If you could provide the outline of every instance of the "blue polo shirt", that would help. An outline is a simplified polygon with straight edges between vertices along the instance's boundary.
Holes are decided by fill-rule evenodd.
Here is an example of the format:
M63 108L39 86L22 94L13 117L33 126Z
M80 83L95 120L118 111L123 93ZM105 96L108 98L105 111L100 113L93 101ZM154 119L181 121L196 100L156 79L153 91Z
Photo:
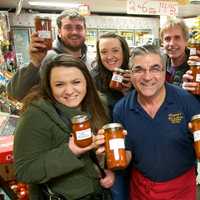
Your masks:
M196 160L193 145L193 137L191 133L188 129L188 123L194 114L200 114L200 102L193 96L186 91L173 85L166 84L166 98L154 118L151 118L137 102L137 92L133 91L127 96L121 99L115 106L113 113L114 122L120 122L128 132L126 139L126 148L132 152L133 164L142 174L153 181L160 182L166 181L174 178L182 174L195 165Z

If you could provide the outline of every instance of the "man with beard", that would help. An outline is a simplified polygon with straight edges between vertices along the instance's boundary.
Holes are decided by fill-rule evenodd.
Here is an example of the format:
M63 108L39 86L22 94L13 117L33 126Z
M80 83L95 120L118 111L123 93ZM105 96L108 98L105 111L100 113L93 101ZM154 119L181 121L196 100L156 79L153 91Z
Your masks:
M39 83L39 72L44 63L49 61L51 59L57 54L64 53L71 55L76 58L79 58L85 62L89 68L91 62L88 58L86 52L87 54L87 48L85 44L86 32L86 25L85 18L77 12L73 10L66 10L59 15L57 19L58 32L57 39L53 42L53 46L51 50L47 51L46 46L43 39L39 37L37 32L34 32L31 36L29 51L30 61L29 65L23 68L19 69L10 82L8 83L7 90L9 96L15 99L20 100L25 96L26 96L30 89L35 85Z
M189 38L189 34L188 29L186 25L183 20L179 19L175 18L177 19L168 19L164 25L161 28L160 34L165 53L166 53L166 65L167 69L166 78L167 81L176 85L181 86L182 82L182 77L185 72L189 69L189 65L187 63L188 58L190 53L188 48L187 47L187 42Z

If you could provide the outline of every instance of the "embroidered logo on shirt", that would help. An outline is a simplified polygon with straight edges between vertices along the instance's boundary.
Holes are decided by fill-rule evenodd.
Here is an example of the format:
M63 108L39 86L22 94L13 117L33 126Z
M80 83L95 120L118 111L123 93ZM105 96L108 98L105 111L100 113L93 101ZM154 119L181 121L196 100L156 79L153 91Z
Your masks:
M183 117L182 113L171 113L169 114L168 115L168 120L173 124L180 124L180 123L183 118Z

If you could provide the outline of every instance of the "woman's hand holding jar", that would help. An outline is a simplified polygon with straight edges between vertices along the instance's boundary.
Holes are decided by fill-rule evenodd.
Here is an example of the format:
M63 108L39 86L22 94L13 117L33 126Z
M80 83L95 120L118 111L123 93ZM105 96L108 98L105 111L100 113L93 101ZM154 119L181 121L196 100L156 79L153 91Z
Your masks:
M74 139L74 137L72 133L71 136L70 135L68 146L70 150L71 150L74 155L79 156L80 156L85 153L95 148L95 147L94 143L92 143L86 147L79 147L79 146L75 144Z

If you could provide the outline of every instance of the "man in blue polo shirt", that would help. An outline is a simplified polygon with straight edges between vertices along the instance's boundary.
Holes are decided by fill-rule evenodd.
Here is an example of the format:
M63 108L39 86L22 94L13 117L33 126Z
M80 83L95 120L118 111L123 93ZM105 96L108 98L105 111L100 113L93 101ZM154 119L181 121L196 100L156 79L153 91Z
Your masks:
M165 199L184 200L196 200L196 179L195 168L196 160L193 145L193 137L188 129L188 125L193 115L200 114L200 103L190 94L186 91L170 84L165 83L166 69L160 52L156 47L149 45L141 47L136 47L130 59L132 66L131 80L135 88L131 93L119 101L116 105L113 113L114 121L121 123L127 131L126 142L127 154L129 161L132 160L132 167L129 196L130 194L130 200L161 200Z

